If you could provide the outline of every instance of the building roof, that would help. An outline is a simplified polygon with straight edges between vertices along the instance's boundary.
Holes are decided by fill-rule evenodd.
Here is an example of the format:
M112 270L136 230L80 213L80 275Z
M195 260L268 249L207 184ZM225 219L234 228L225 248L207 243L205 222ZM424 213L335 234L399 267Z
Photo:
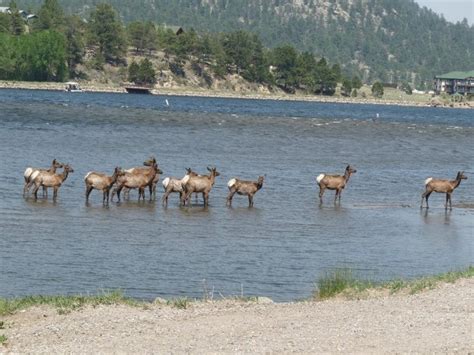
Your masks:
M0 13L10 13L10 8L8 7L0 7Z
M474 78L474 70L470 70L472 71L463 72L459 71L455 71L440 75L438 75L434 78L441 79L458 79L460 80L468 78Z

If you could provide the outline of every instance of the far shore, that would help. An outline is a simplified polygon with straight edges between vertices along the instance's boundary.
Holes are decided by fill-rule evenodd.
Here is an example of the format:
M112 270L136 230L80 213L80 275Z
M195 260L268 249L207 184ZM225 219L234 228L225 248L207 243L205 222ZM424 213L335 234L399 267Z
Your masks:
M459 103L443 104L426 101L391 100L386 98L362 97L354 98L338 96L309 95L299 94L265 94L253 92L248 92L244 93L229 91L221 91L191 88L187 87L175 87L171 88L163 87L156 87L150 90L154 95L175 96L188 96L203 97L226 98L252 99L265 100L281 100L331 103L358 104L391 105L421 107L467 108L474 108L474 103ZM38 90L65 91L65 83L51 82L0 81L0 89L15 89ZM110 84L105 84L86 82L79 82L84 92L105 93L126 93L125 86L121 86Z

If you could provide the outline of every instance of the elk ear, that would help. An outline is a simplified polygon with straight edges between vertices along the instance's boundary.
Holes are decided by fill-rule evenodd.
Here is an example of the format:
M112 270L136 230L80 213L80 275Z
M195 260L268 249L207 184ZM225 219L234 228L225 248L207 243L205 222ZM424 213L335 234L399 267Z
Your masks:
M208 167L207 168L208 171L212 171L212 169Z

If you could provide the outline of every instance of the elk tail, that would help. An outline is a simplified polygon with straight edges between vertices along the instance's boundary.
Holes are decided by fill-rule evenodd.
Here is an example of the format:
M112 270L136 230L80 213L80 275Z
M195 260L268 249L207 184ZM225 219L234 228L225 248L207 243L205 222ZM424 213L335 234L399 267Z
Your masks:
M232 178L227 184L228 188L230 188L235 184L237 180L234 178Z

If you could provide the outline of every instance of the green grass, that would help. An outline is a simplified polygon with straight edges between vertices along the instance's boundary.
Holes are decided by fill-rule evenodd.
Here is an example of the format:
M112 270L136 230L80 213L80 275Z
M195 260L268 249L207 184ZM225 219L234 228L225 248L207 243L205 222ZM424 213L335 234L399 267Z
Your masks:
M87 305L95 306L100 305L125 304L132 305L140 305L143 304L130 298L125 297L121 291L106 291L100 294L85 296L80 295L68 296L29 296L21 298L9 299L0 298L0 315L4 315L11 314L21 309L25 309L33 306L48 305L57 308L60 314L64 314Z
M469 278L474 277L474 266L470 266L465 269L457 271L453 271L433 276L425 277L413 280L406 281L401 279L385 282L375 282L368 280L356 279L350 269L339 269L327 273L317 281L316 288L313 295L314 299L327 299L342 294L354 297L362 296L365 291L372 290L387 290L391 293L402 292L407 292L413 294L424 290L431 289L442 282L447 282L452 283L461 278Z
M7 341L8 339L4 334L0 334L0 345L4 345Z

